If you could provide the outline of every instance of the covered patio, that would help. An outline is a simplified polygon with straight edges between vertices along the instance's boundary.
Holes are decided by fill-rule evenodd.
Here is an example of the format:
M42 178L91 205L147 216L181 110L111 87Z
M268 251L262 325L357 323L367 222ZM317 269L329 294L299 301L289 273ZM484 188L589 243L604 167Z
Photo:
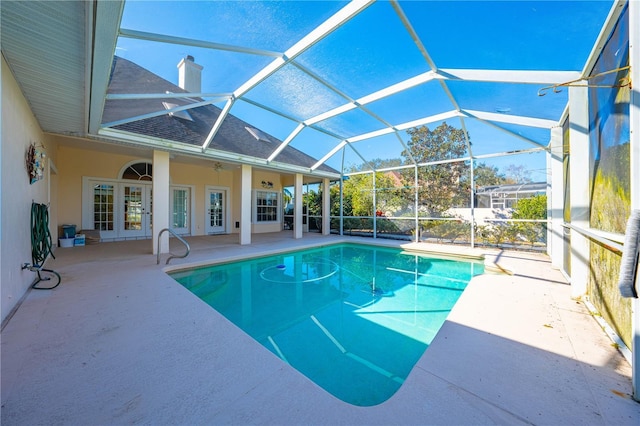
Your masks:
M640 414L640 406L629 396L631 368L583 304L570 299L570 285L544 255L467 249L465 255L485 255L487 264L513 273L474 277L437 336L400 389L391 399L375 407L356 407L336 399L275 356L163 272L142 241L125 241L60 251L51 266L61 273L64 284L52 292L30 292L2 333L2 424L355 424L636 424ZM257 236L250 246L242 246L228 236L187 237L193 248L191 262L231 259L342 241L371 243L370 239L315 235L301 240L292 238L291 231ZM442 252L442 247L405 242L402 248ZM188 260L175 260L176 267Z
M5 1L1 7L2 78L1 213L2 422L9 424L545 424L637 424L640 418L640 300L618 290L623 255L636 253L626 240L628 219L640 206L640 2L636 0L503 2L369 0L296 2L90 1ZM274 356L167 275L173 269L344 241L363 242L425 252L482 258L489 272L472 280L439 333L398 392L381 405L363 408L339 401ZM524 188L535 185L536 214L526 215L520 197L496 196L481 208L482 188ZM63 282L53 290L32 290L39 268L56 270ZM165 230L190 242L191 254L166 266L155 262L183 249ZM90 235L95 244L77 245L69 229ZM636 292L640 270L626 278ZM499 247L527 247L537 253L509 251Z

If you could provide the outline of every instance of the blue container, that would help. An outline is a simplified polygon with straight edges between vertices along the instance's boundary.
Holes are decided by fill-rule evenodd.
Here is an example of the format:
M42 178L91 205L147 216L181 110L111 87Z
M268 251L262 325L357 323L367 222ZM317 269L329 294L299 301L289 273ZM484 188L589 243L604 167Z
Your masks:
M75 238L76 232L76 225L65 224L63 225L62 226L62 234L61 238Z

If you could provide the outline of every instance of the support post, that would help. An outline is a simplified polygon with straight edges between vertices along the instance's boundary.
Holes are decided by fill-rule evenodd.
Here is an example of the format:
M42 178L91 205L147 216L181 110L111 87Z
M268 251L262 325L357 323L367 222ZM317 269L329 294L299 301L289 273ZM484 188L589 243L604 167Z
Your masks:
M550 226L548 227L547 252L551 259L552 265L557 268L561 268L563 264L564 253L563 246L564 197L563 188L564 181L563 176L563 129L560 125L551 129L551 136L550 151L547 155L547 167L551 173L550 180L547 184L547 188L550 188L550 195L547 199L547 216L550 221Z
M571 179L570 197L571 211L571 224L587 230L590 226L589 195L589 169L588 165L590 160L589 119L588 87L569 87L569 104L571 155L570 171ZM578 232L571 232L571 295L575 298L585 295L589 278L590 241L587 237Z
M420 237L419 214L419 196L418 192L419 190L418 167L416 164L414 167L414 185L415 189L414 198L414 215L415 225L414 223L415 229L415 242L420 242Z
M246 245L251 244L251 232L252 228L251 219L252 208L251 204L252 196L252 166L244 164L241 167L241 188L240 195L241 199L240 206L240 213L241 217L240 222L240 245Z
M298 239L302 238L303 230L303 175L299 173L295 174L294 193L294 238Z
M340 183L339 181L340 189L340 207L339 228L339 235L342 236L344 235L344 197L343 189L344 189L343 185L344 181L344 176L345 175L341 174Z
M169 195L170 175L169 170L170 156L168 152L154 150L153 155L153 170L152 193L152 251L154 255L158 255L158 236L161 230L169 227L170 222L169 213ZM160 253L169 253L169 234L165 232L161 237L160 246ZM144 215L150 212L143 212Z
M327 178L323 178L323 186L322 209L322 235L329 235L331 231L330 226L331 209L330 200L330 180Z
M376 180L377 174L375 170L372 173L372 200L373 222L373 238L376 239L377 237L377 178Z
M474 158L471 155L470 166L470 183L471 181L470 190L470 247L473 248L475 247L475 194L476 189L475 182L475 176L474 172L475 162Z
M344 172L345 149L343 146L342 151L341 171L340 182L340 210L339 231L339 235L342 236L344 235L344 192L343 194L344 188L344 179L345 181Z

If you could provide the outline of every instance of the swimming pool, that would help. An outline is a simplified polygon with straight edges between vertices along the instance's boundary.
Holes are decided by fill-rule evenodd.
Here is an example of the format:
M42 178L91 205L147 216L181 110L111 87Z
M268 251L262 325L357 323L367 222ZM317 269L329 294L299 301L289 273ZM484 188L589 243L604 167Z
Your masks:
M391 248L353 244L340 244L170 273L173 278L283 360L330 393L346 402L361 406L371 406L385 401L398 390L434 337L471 278L484 272L483 263L437 258Z

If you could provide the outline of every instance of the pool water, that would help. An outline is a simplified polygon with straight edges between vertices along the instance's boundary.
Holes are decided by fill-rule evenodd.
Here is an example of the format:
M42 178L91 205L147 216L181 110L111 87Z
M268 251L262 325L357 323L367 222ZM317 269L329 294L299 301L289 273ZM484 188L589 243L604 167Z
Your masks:
M344 401L359 406L371 406L385 401L397 391L433 339L471 278L484 272L483 263L435 258L391 248L352 244L340 244L171 273L172 277L272 352L330 393Z

